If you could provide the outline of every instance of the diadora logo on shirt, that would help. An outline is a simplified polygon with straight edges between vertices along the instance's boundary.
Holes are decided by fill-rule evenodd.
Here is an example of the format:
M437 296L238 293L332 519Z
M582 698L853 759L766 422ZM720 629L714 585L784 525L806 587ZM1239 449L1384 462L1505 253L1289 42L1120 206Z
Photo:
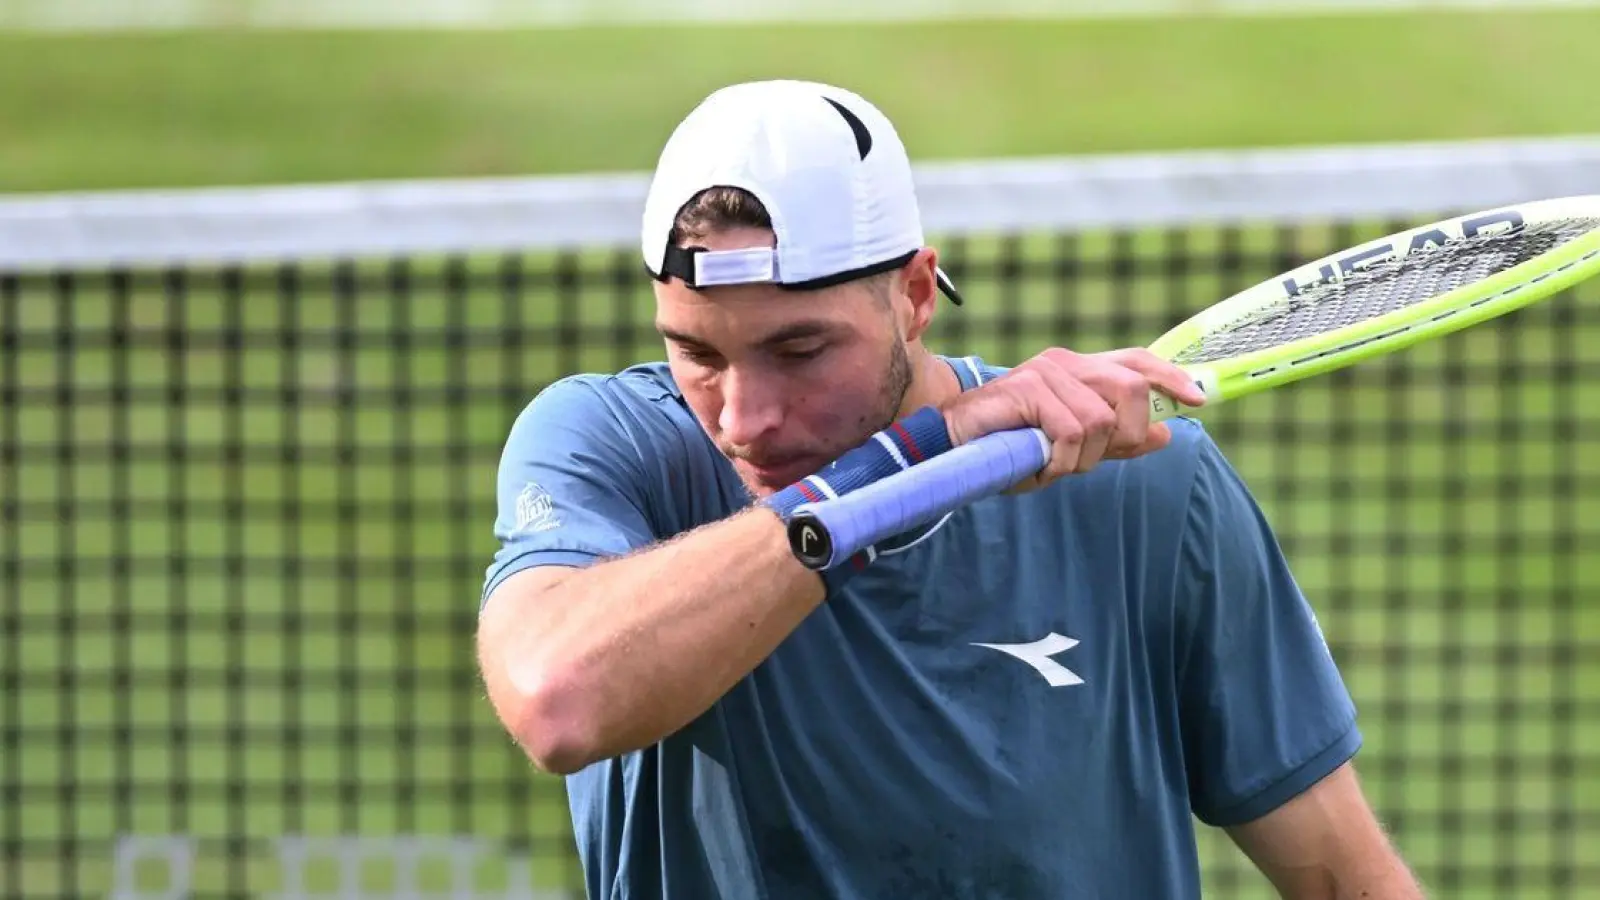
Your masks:
M1079 640L1052 632L1045 637L1030 643L1011 644L974 642L974 645L1000 651L1026 663L1039 672L1052 687L1085 684L1084 680L1074 672L1051 657L1079 645Z

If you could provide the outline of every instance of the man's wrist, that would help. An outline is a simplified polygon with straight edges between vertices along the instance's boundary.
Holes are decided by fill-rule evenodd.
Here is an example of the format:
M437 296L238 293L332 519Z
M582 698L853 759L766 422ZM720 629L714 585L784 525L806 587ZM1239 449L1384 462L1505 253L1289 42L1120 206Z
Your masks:
M942 412L933 407L923 407L874 434L859 446L845 453L828 466L767 498L762 504L773 511L786 525L795 510L807 504L818 503L847 494L948 451L951 443ZM817 572L830 596L856 575L877 559L877 549L870 546L860 550L844 562Z

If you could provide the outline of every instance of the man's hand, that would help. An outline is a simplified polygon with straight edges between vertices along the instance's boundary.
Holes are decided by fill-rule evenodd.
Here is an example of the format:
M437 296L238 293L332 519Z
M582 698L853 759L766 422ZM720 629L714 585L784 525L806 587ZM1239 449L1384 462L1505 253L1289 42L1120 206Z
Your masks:
M1066 475L1087 472L1104 459L1133 458L1165 447L1172 437L1165 423L1150 423L1150 391L1160 391L1193 408L1204 404L1206 397L1182 369L1143 349L1128 349L1085 355L1054 347L1031 358L990 383L962 393L941 407L954 447L986 434L1014 428L1039 427L1052 441L1051 459L1041 472L1011 489L1012 494L1037 489Z

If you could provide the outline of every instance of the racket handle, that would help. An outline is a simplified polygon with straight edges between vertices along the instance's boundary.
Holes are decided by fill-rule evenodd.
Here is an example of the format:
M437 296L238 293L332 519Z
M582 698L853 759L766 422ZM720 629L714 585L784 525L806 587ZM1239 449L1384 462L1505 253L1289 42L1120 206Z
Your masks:
M801 563L814 570L830 569L880 541L928 523L967 504L1000 493L1040 471L1049 460L1050 444L1042 429L1028 428L991 433L838 498L798 506L790 517L787 532L792 552ZM1161 393L1151 392L1151 422L1160 422L1184 413L1186 408Z
M796 507L789 521L788 538L795 557L814 571L832 568L879 541L914 528L979 499L996 494L1038 472L1049 460L1050 444L1042 430L1029 428L991 433L838 498Z
M1159 422L1188 413L1192 408L1184 406L1172 398L1159 392L1154 391L1150 392L1150 423Z

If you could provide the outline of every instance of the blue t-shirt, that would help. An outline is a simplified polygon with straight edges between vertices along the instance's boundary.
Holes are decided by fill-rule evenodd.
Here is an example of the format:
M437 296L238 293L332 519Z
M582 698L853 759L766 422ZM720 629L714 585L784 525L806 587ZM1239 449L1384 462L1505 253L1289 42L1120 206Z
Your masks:
M1200 895L1192 816L1217 827L1247 821L1272 810L1349 759L1361 744L1352 701L1259 507L1198 422L1179 418L1169 447L1133 461L1112 461L1030 493L973 502L903 553L883 556L812 613L767 659L698 719L652 747L594 764L567 778L569 804L589 897L611 900L741 900L971 898L1188 898ZM728 516L752 503L736 474L699 427L662 363L560 380L530 403L510 431L498 476L500 548L486 574L484 597L513 572L536 565L588 565ZM1003 372L970 357L948 360L966 390Z

